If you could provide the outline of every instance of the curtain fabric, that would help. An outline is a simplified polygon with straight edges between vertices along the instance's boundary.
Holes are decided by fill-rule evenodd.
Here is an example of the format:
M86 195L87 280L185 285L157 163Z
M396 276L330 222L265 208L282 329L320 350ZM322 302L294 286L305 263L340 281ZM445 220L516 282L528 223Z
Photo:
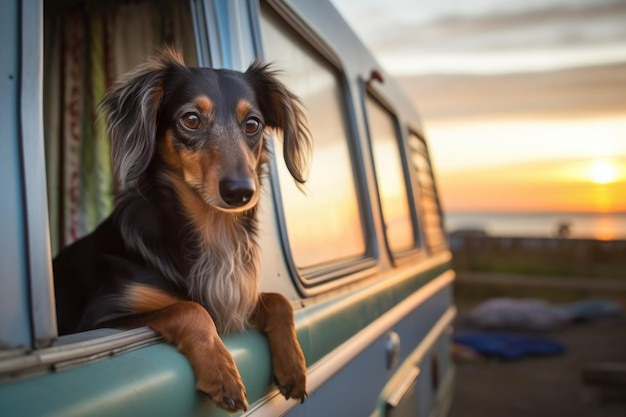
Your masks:
M87 4L59 11L46 11L45 36L44 114L50 229L53 254L91 231L113 210L115 187L111 172L109 141L104 122L97 109L107 89L116 78L142 62L163 44L171 44L182 48L188 65L196 65L193 28L188 1L180 1L166 3L145 1L124 4L96 5Z

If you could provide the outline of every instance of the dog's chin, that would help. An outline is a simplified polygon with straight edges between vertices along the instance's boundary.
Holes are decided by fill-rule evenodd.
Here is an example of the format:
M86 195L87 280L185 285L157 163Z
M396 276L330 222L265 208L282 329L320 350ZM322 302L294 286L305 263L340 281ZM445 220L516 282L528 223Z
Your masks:
M203 198L204 202L210 207L220 212L236 215L250 210L256 206L258 202L258 196L256 193L249 201L242 205L238 206L233 206L226 203L220 199L217 199L213 197Z
M255 207L258 204L259 196L256 192L249 201L242 205L238 206L229 205L218 196L213 193L207 191L201 187L196 187L188 186L198 200L202 202L206 207L214 210L220 212L234 215L248 211Z
M242 206L230 206L223 203L221 204L214 204L206 203L211 207L216 210L221 212L234 215L248 211L255 207L257 202L255 201L258 199L254 199Z

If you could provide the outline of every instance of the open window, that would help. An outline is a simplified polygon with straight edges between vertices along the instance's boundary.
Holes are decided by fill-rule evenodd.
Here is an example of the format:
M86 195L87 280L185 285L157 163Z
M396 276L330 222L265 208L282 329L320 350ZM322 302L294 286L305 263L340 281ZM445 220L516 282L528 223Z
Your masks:
M2 109L10 108L13 113L0 123L7 129L2 148L10 163L3 163L2 187L7 203L2 205L6 223L11 225L2 241L12 248L2 260L7 270L3 270L0 346L3 360L0 373L9 373L28 368L43 368L53 363L90 357L135 343L143 343L150 335L143 331L125 332L114 340L109 337L88 342L89 346L75 342L109 334L99 331L57 339L51 260L62 248L91 231L112 209L116 191L110 171L108 141L103 120L98 117L97 107L107 88L117 77L154 53L159 45L165 42L182 46L187 63L196 64L194 33L190 1L180 0L168 2L132 1L83 2L67 0L29 1L3 2L1 15L14 26L7 26L7 45L1 54L14 89L6 94L3 86Z
M53 0L45 3L44 66L44 130L51 243L53 256L64 247L90 232L112 212L116 186L111 175L109 145L104 119L98 117L98 105L111 83L155 53L158 47L165 43L181 47L187 65L197 65L192 18L188 1L145 1L71 2Z
M285 248L291 253L292 266L300 277L300 285L309 288L342 276L357 273L371 267L374 262L368 249L367 239L368 234L356 170L355 154L351 140L350 118L346 110L347 98L341 70L309 43L273 9L265 3L261 3L260 31L263 44L264 61L273 62L282 72L278 75L291 91L300 97L304 107L313 141L314 154L309 178L302 193L296 186L284 166L277 166L280 200L278 204L283 209ZM277 139L275 154L282 155L281 141Z

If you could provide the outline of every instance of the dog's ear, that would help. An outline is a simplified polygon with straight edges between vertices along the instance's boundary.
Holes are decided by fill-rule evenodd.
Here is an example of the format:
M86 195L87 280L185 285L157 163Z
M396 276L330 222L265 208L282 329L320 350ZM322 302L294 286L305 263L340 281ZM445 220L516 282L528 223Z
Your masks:
M182 55L173 48L166 47L162 49L160 53L135 69L125 74L110 88L100 105L105 115L111 142L111 155L114 176L124 190L129 182L141 176L145 171L155 152L156 144L157 115L163 96L165 79L174 67L185 68Z
M276 77L276 72L270 69L269 66L256 61L247 69L245 76L252 86L266 123L269 127L281 129L283 133L283 154L287 168L296 181L301 184L305 183L308 175L308 166L311 154L312 144L310 133L306 125L306 119L303 113L300 102L297 97L286 88Z

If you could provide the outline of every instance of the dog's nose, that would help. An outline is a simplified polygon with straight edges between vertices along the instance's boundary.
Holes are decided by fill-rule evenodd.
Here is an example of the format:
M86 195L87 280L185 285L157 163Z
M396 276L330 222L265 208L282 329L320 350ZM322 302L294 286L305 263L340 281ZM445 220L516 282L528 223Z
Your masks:
M245 178L243 179L225 179L221 180L219 185L220 189L220 194L224 202L231 206L235 206L236 207L244 205L250 201L254 194L255 190L255 186L253 182L250 178Z

